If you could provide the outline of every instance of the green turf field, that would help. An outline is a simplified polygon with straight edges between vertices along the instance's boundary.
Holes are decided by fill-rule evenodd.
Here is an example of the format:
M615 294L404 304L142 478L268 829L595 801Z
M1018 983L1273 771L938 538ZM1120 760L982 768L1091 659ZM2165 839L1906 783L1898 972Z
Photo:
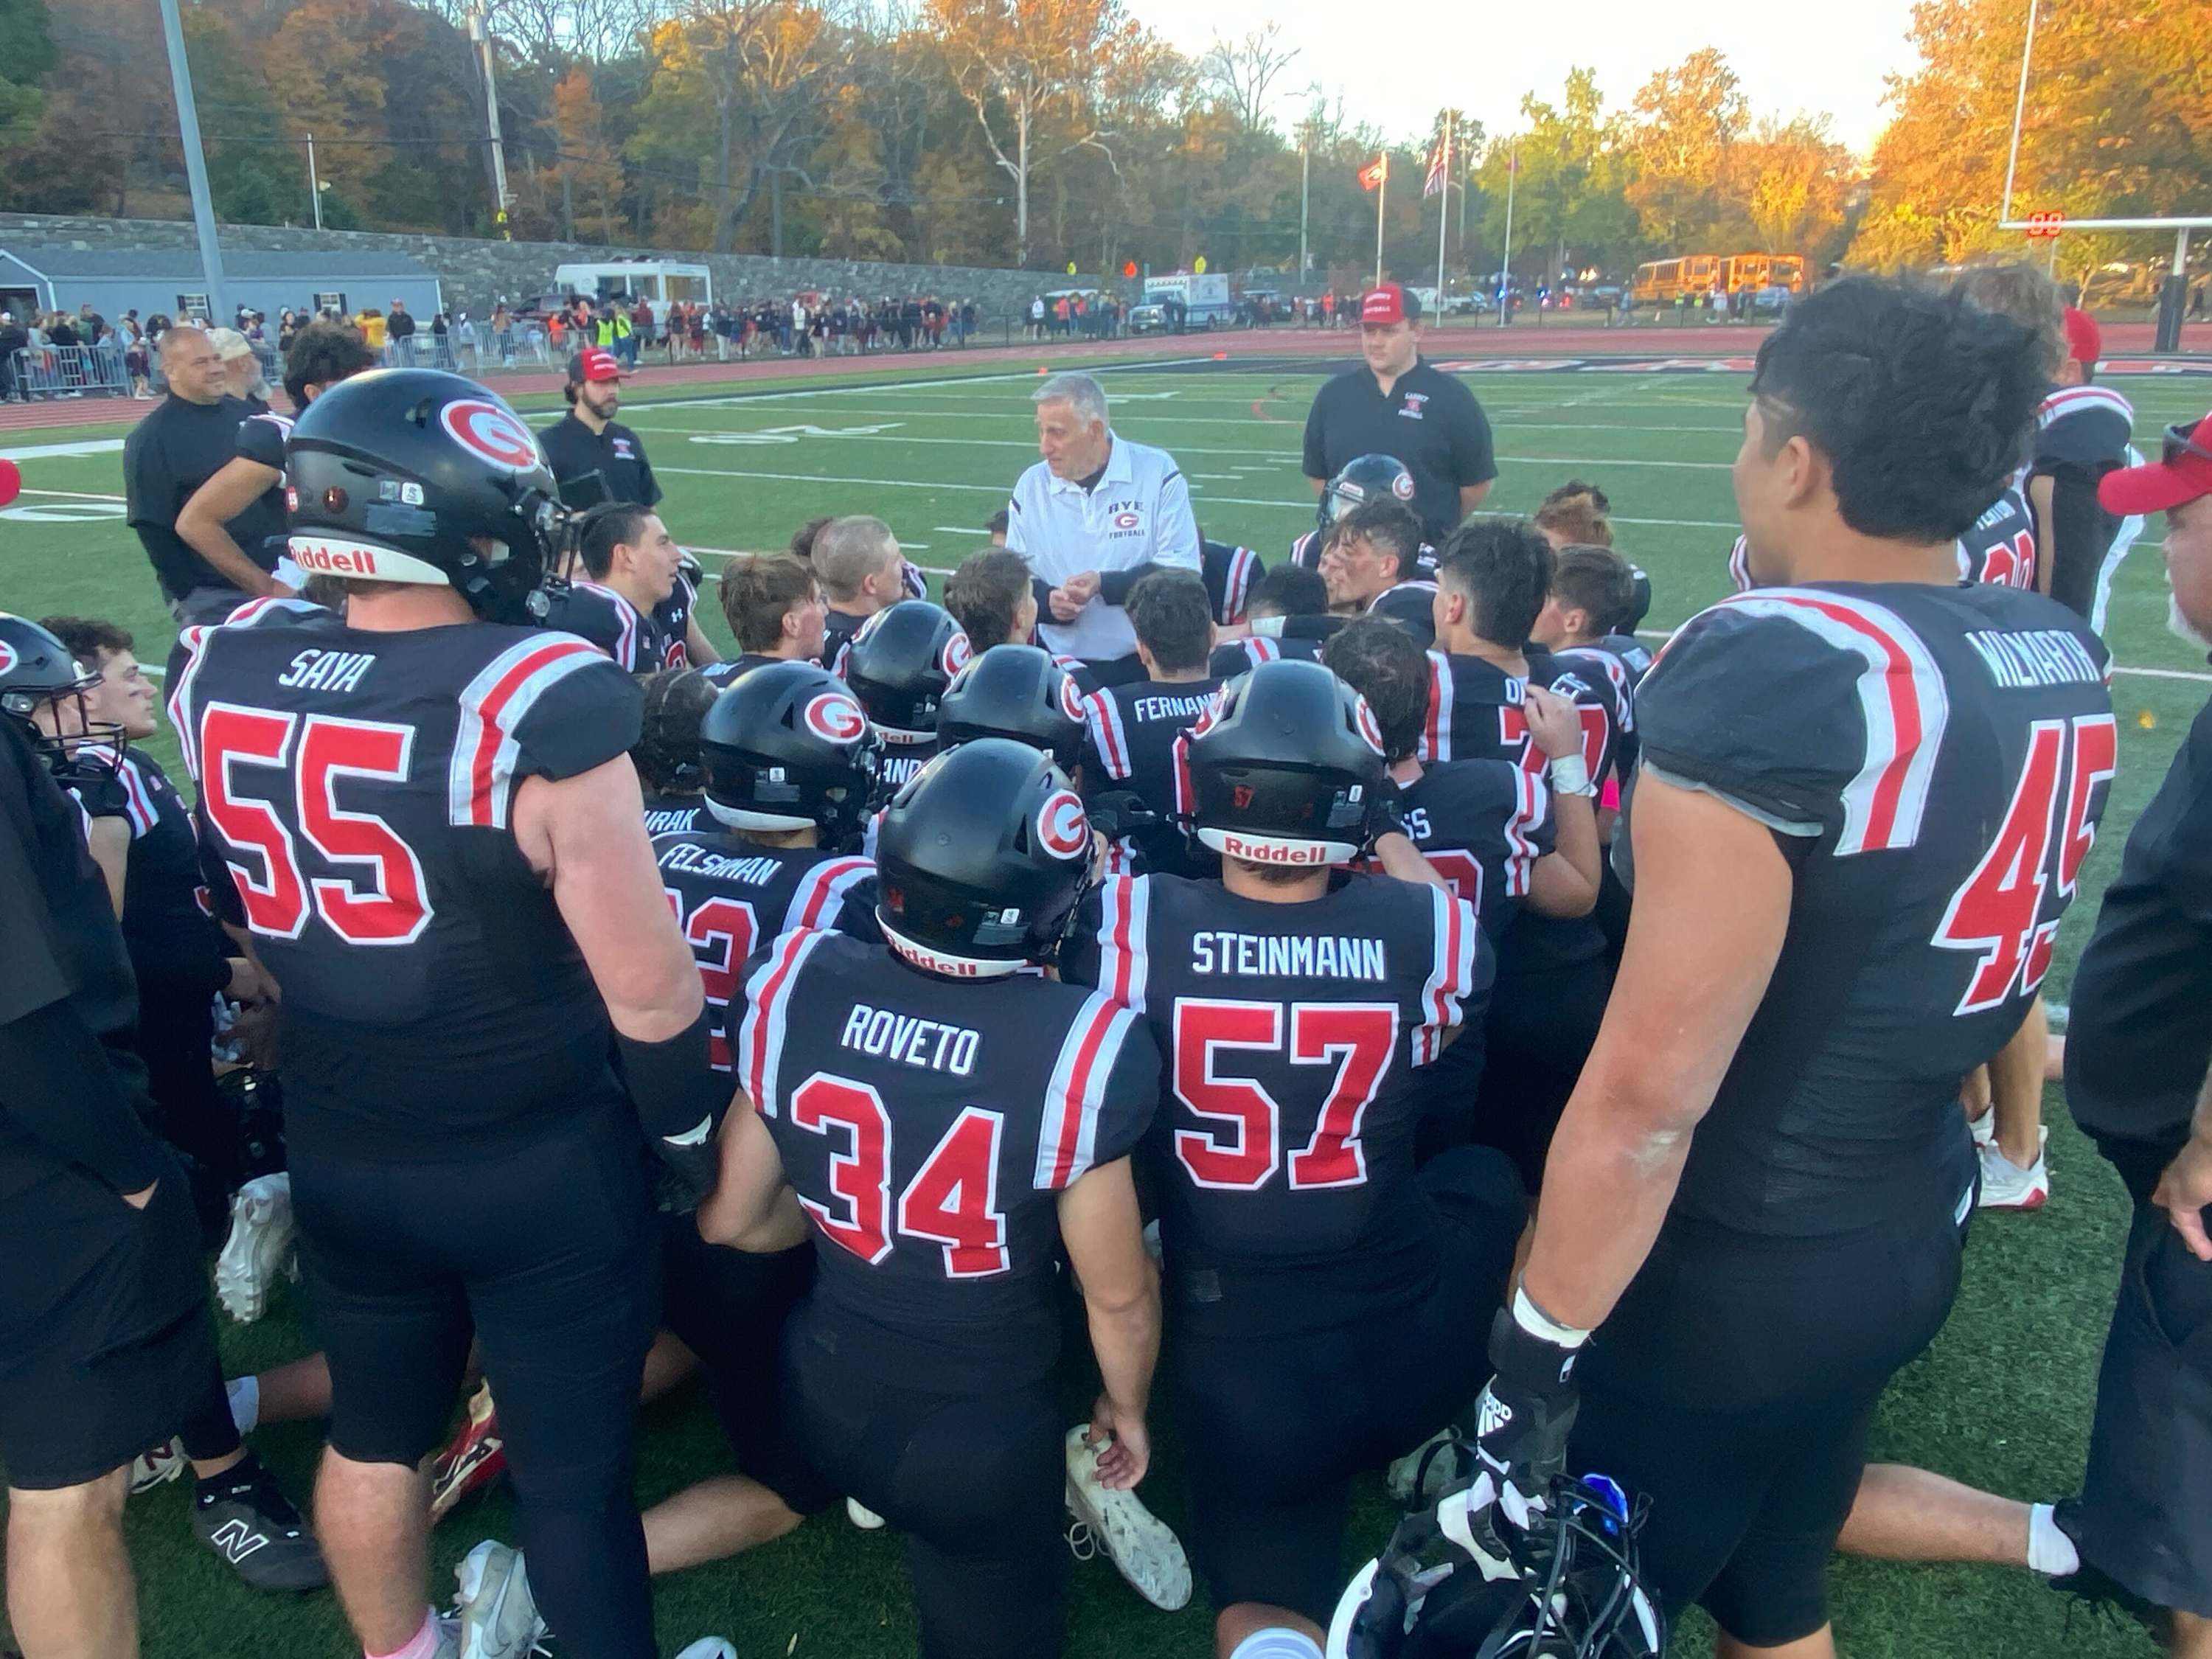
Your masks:
M703 550L777 548L808 517L868 512L889 520L919 564L947 568L985 541L980 527L1034 455L1026 373L860 386L796 386L736 393L635 392L623 417L643 435L668 495L663 511L679 540ZM2040 1213L1982 1218L1954 1316L1930 1353L1899 1376L1876 1428L1875 1455L1912 1462L2016 1496L2051 1498L2075 1489L2126 1214L2119 1183L2069 1122L2057 1090L2048 1092L2055 1197ZM1613 374L1492 373L1472 378L1496 429L1501 476L1489 506L1525 512L1570 476L1597 481L1613 499L1619 544L1654 577L1653 628L1673 625L1729 590L1725 558L1735 531L1728 477L1743 389L1735 374ZM1119 369L1105 376L1117 430L1172 451L1188 475L1206 532L1276 556L1313 514L1298 465L1301 424L1319 376L1304 366L1204 363ZM875 1659L914 1649L899 1545L830 1513L750 1556L660 1581L657 1604L666 1650L709 1631L730 1635L742 1656ZM112 428L0 435L23 467L26 497L0 516L0 610L106 616L137 630L142 658L159 665L172 634L143 555L121 520L119 440ZM2070 1604L2023 1573L1838 1561L1831 1573L1841 1647L1850 1656L2140 1656L2155 1650L2136 1626ZM2119 580L2107 632L2122 665L2112 686L2123 744L2111 811L2063 933L2046 993L2060 1003L2125 834L2209 690L2203 660L2165 632L2166 589L2154 520ZM354 1650L329 1594L285 1603L252 1595L188 1537L181 1485L134 1501L129 1524L151 1659L255 1653L341 1656ZM1074 1571L1068 1652L1103 1659L1197 1659L1211 1650L1204 1600L1176 1616L1153 1613L1097 1561ZM696 1389L645 1412L638 1495L648 1503L727 1464L726 1448ZM273 1316L252 1328L225 1327L226 1359L234 1372L293 1357L308 1347L299 1299L280 1294ZM2143 378L2115 382L2136 403L2138 441L2206 405L2208 381ZM437 1582L479 1536L514 1537L512 1506L498 1493L453 1516L434 1540ZM298 1493L319 1446L312 1426L264 1429L256 1441ZM1173 1522L1186 1512L1165 1412L1146 1497ZM1371 1552L1390 1525L1378 1479L1362 1492L1348 1560ZM1072 1413L1088 1395L1073 1367L1065 1380ZM76 456L37 451L86 443L113 447ZM1705 1645L1698 1625L1683 1632L1683 1651Z

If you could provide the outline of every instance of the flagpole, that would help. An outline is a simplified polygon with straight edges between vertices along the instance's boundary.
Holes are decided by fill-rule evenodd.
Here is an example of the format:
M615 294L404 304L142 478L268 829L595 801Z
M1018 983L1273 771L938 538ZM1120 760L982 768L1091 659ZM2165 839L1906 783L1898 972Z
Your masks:
M1383 270L1383 240L1385 205L1387 201L1388 167L1388 151L1380 157L1380 178L1378 183L1378 194L1376 272L1375 284L1377 288L1382 284Z
M1517 147L1509 150L1509 192L1498 301L1500 313L1500 327L1510 325L1510 258L1515 187L1517 182Z
M1439 212L1439 227L1437 276L1437 309L1441 315L1443 299L1446 233L1449 220L1450 172L1455 112L1448 110L1446 131L1444 137Z

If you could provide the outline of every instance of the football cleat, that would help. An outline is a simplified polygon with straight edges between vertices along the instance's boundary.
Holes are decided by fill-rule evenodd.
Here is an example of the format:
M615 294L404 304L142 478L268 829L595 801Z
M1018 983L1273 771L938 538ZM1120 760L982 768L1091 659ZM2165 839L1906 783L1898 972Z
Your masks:
M2039 1152L2033 1164L2026 1170L2014 1165L1994 1142L1978 1148L1981 1178L1978 1205L1980 1208L2030 1210L2039 1208L2050 1199L2050 1183L2045 1158Z
M244 1182L231 1201L231 1230L217 1259L215 1273L216 1294L226 1311L240 1323L253 1322L265 1313L270 1290L280 1273L299 1279L295 1246L296 1235L288 1173L276 1173Z
M676 1659L736 1659L736 1650L727 1639L718 1637L705 1637L698 1639L686 1646L676 1656Z
M1090 1443L1087 1425L1070 1429L1066 1442L1067 1509L1073 1518L1068 1541L1079 1559L1103 1550L1127 1583L1147 1601L1164 1611L1178 1611L1189 1601L1193 1586L1192 1572L1182 1546L1172 1529L1152 1513L1133 1491L1109 1489L1100 1483L1097 1473L1097 1451Z
M853 1525L861 1529L872 1531L883 1528L886 1523L884 1517L859 1503L857 1499L849 1497L845 1500L848 1519Z
M490 1386L488 1382L480 1383L468 1401L465 1421L433 1464L429 1518L434 1526L465 1498L489 1487L506 1471L506 1457Z
M256 1469L249 1484L211 1493L195 1492L191 1520L195 1536L227 1562L250 1588L268 1592L303 1592L325 1588L330 1582L329 1571L312 1532L267 1470Z
M493 1540L484 1540L474 1547L455 1570L457 1590L454 1606L459 1615L459 1659L524 1659L532 1653L542 1652L548 1626L535 1607L522 1553Z
M132 1462L129 1492L134 1496L178 1478L183 1472L188 1462L179 1439L173 1437L138 1455Z

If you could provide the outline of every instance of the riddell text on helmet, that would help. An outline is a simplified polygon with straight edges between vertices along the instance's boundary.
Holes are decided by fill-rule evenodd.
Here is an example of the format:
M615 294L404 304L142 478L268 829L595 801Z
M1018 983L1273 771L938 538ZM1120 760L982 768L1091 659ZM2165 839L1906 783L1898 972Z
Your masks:
M1249 842L1232 832L1224 832L1223 854L1251 862L1293 866L1320 865L1328 863L1328 849L1319 842L1290 843L1277 842Z

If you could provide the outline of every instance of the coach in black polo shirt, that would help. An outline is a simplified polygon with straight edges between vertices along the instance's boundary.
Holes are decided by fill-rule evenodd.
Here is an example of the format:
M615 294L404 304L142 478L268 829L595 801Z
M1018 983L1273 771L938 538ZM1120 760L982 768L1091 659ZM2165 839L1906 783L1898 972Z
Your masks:
M571 406L568 413L541 434L541 441L566 506L585 509L611 501L653 507L663 496L636 434L611 418L619 404L620 362L611 350L590 347L569 359L564 396Z
M1419 355L1422 333L1419 298L1395 283L1386 283L1365 295L1361 303L1360 322L1364 366L1332 379L1315 398L1305 428L1303 469L1318 498L1328 479L1355 457L1373 453L1395 456L1408 468L1415 482L1414 506L1430 543L1438 544L1484 500L1497 473L1489 423L1465 383L1435 368Z

